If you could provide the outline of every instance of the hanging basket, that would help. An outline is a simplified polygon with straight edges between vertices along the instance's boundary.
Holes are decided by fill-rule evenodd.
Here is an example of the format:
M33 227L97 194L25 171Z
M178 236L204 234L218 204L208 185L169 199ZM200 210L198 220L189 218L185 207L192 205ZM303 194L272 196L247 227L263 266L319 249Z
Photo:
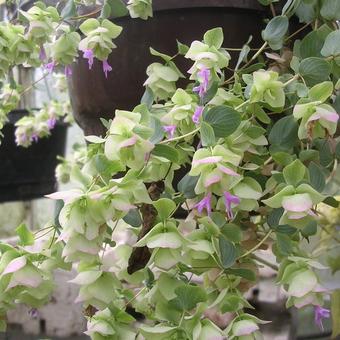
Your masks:
M2 131L4 135L1 142L0 149L0 202L23 200L28 200L41 197L56 190L55 169L58 163L57 158L58 155L63 156L65 152L67 125L63 123L57 123L55 127L51 132L51 136L41 139L27 148L17 146L15 142L15 122L29 113L25 110L17 110L9 113L9 121L4 127Z

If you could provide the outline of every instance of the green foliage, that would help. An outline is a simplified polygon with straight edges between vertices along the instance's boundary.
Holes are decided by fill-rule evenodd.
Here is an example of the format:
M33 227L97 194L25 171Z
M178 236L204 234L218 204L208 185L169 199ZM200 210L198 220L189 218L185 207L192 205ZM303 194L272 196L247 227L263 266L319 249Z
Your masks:
M288 29L289 23L287 16L277 16L270 20L270 21L262 32L262 36L263 40L267 41L269 45L273 50L277 50L281 48L283 44L283 39Z
M212 127L216 137L227 137L233 133L237 128L240 124L241 118L240 114L232 108L227 106L217 106L207 111L204 115L204 121L210 124L211 128Z

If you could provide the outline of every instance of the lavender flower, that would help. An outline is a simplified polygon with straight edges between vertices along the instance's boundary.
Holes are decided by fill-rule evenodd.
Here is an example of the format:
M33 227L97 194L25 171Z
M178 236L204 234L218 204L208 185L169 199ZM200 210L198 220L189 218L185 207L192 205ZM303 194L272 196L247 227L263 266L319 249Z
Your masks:
M56 123L56 118L54 117L50 117L47 121L47 125L49 130L51 130L55 127Z
M103 71L105 74L106 79L107 77L108 72L110 72L112 71L112 67L108 64L107 59L102 62L103 67Z
M87 49L83 51L83 58L88 59L88 65L90 71L93 65L94 59L94 55L92 50L91 49Z
M198 93L200 98L203 98L206 93L208 89L210 73L210 70L206 68L202 68L197 74L199 78L199 81L200 85L193 88L193 91L197 93Z
M46 52L43 45L41 45L39 53L39 58L42 62L43 61L47 58L46 53Z
M229 219L233 219L234 217L231 206L232 204L237 205L241 202L240 201L239 197L236 196L226 191L224 193L225 203L227 215Z
M330 316L330 310L329 310L325 308L320 307L322 306L316 305L318 306L314 306L314 314L315 312L314 318L315 324L323 331L324 329L322 321L323 318L329 318Z
M72 75L72 70L70 65L66 65L64 70L66 78L67 77L68 77Z
M168 138L173 138L176 130L176 125L165 125L167 126L163 126L164 131L168 133Z
M36 319L38 318L39 314L38 310L35 308L31 308L28 312L31 318Z
M50 74L52 73L55 67L56 63L53 61L51 62L46 64L45 67L45 68L48 72Z
M39 138L37 133L33 133L31 137L31 140L35 141L33 142L38 142Z
M199 106L198 106L195 111L192 117L192 121L196 124L199 124L200 118L203 112L204 108L205 107Z
M211 213L211 193L208 193L203 199L196 204L195 203L194 208L197 208L198 213L201 214L203 211L203 209L207 209L206 210L209 217Z

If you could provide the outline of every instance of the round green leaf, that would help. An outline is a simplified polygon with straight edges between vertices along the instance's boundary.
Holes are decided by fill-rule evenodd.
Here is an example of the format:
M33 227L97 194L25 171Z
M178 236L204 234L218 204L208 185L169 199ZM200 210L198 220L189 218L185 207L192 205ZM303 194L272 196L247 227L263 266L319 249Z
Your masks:
M226 137L232 134L237 128L241 122L241 116L239 112L230 107L226 106L216 106L211 109L204 114L204 121L210 124L214 131L216 137Z

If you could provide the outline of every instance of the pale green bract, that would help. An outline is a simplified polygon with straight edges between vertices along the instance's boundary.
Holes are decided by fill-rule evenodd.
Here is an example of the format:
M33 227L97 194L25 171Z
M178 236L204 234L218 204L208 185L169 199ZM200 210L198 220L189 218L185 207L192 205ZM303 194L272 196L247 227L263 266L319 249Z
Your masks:
M148 17L153 17L152 4L152 0L129 0L127 6L127 10L128 8L131 17L134 18L140 18L147 21Z

